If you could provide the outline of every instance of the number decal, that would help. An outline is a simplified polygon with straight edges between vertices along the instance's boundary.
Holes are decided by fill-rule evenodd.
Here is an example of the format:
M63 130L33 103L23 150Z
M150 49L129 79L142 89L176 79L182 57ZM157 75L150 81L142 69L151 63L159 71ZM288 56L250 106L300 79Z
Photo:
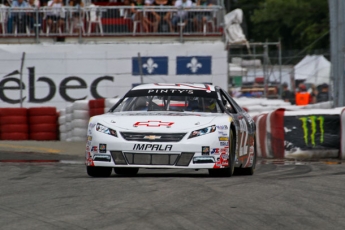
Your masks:
M248 134L247 125L244 119L240 119L239 124L240 122L240 127L239 144L239 156L242 156L247 154L247 147L246 142L247 144Z

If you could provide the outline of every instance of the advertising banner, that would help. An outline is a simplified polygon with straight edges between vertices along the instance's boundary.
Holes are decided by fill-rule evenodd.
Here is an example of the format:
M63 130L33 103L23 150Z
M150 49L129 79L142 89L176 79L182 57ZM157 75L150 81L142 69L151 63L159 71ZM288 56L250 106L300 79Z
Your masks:
M339 114L307 114L301 115L289 116L284 116L284 125L285 147L285 157L289 157L289 155L303 155L331 157L338 156L340 147L340 118Z
M0 107L19 107L21 99L24 107L47 106L54 106L61 110L76 100L122 97L134 85L145 83L169 82L174 83L182 82L211 83L227 89L227 53L222 42L193 42L177 43L131 44L127 43L123 44L43 44L21 45L0 45ZM138 56L140 52L143 78L139 78L140 72ZM22 56L25 51L25 57L22 74L21 72ZM177 66L185 64L188 71L182 70ZM180 64L180 57L188 57L187 59L183 58L183 64Z

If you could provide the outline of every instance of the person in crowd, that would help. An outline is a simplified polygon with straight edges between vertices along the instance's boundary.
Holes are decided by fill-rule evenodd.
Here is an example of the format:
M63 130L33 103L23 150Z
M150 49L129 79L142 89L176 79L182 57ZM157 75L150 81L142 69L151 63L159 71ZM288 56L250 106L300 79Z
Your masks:
M168 11L159 11L156 13L160 16L160 20L159 24L160 24L162 28L161 29L162 32L168 32L169 29L171 33L173 30L171 22L171 11L167 10ZM172 6L171 0L155 0L154 6L165 7Z
M131 4L132 7L130 11L131 15L131 19L134 21L140 21L142 25L142 27L145 33L148 33L149 31L149 26L150 22L143 11L144 7L144 3L143 0L135 0L137 1L133 1Z
M177 9L178 7L178 12L175 14L173 16L171 20L174 31L175 30L180 22L182 22L182 25L179 25L182 27L182 31L186 25L188 21L188 13L186 10L192 7L193 5L191 0L177 0L174 5Z
M12 1L12 7L15 11L12 13L13 21L15 24L17 28L17 32L20 33L25 33L26 31L26 27L29 23L29 20L28 11L25 11L31 8L30 7L30 6L26 1L22 0ZM20 12L20 9L25 10L22 12Z
M47 6L48 2L48 0L39 0L39 5L40 7L44 7Z
M84 7L84 2L83 4L82 0L70 0L69 2L69 6L72 7L72 19L71 26L74 28L71 28L73 33L77 33L79 32L79 28L76 26L74 25L83 24L78 22L81 20L83 20L83 16L82 9L80 8Z
M203 26L203 25L207 23L207 21L211 19L212 17L212 12L199 12L201 13L196 13L193 19L193 24L195 31L200 32L202 32ZM196 0L196 1L195 5L199 7L210 7L214 5L217 5L217 0Z
M319 92L316 98L317 103L322 102L330 101L329 100L329 88L328 84L323 84L319 87L321 88L321 92Z
M127 7L123 9L120 9L120 15L123 17L128 18L132 18L132 14L133 15L131 11L132 2L134 1L131 0L124 0L123 5L123 6Z
M310 104L314 104L317 103L317 96L318 92L316 86L313 84L312 84L309 91L310 93L310 98L311 96L310 100Z
M153 28L152 29L153 33L156 33L158 31L158 27L161 20L161 17L159 13L154 10L146 10L147 15L146 16L148 19L148 25ZM145 0L145 6L146 6L150 7L155 6L155 0Z
M310 94L307 90L306 85L302 83L300 83L298 87L298 91L295 96L296 105L301 106L308 105L310 102Z
M295 104L295 94L291 91L289 90L288 85L285 81L282 85L282 100L284 100L286 102L290 102L291 104Z
M50 0L47 4L47 6L50 10L47 11L46 22L48 27L49 26L50 27L50 31L53 33L57 32L57 29L62 27L64 24L64 20L65 16L64 14L63 7L64 5L63 0Z
M31 33L35 33L36 32L36 28L35 26L37 18L36 19L36 14L33 10L32 12L28 12L28 20L29 26ZM39 7L39 1L33 0L28 0L28 3L31 8L36 9ZM39 13L38 16L38 24L41 24L41 18Z

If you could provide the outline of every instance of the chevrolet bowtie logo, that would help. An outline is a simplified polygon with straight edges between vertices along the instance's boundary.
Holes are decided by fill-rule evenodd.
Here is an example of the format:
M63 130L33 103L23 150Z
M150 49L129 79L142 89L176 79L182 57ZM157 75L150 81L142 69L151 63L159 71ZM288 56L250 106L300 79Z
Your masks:
M155 139L159 139L162 137L160 136L151 135L147 136L144 136L144 139L155 140Z
M137 122L132 126L136 127L140 126L153 127L160 127L164 126L168 128L170 128L174 123L175 122L170 122L154 121L147 121L143 122Z

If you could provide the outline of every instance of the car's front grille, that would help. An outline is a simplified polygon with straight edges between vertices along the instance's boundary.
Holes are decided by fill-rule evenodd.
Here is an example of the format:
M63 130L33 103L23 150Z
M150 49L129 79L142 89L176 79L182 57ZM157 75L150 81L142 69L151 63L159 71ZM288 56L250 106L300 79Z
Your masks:
M141 165L174 165L179 155L180 154L156 154L136 153L125 153L126 158L128 162L128 164Z
M120 133L125 140L130 141L151 142L178 142L182 140L182 138L187 134L185 133L145 133L125 132L120 132Z
M188 166L191 160L195 153L193 152L183 152L180 154L170 153L172 154L163 154L157 153L153 154L147 153L136 153L116 151L111 151L111 154L115 164L120 165L128 165L126 164L133 165L169 165L184 166Z

